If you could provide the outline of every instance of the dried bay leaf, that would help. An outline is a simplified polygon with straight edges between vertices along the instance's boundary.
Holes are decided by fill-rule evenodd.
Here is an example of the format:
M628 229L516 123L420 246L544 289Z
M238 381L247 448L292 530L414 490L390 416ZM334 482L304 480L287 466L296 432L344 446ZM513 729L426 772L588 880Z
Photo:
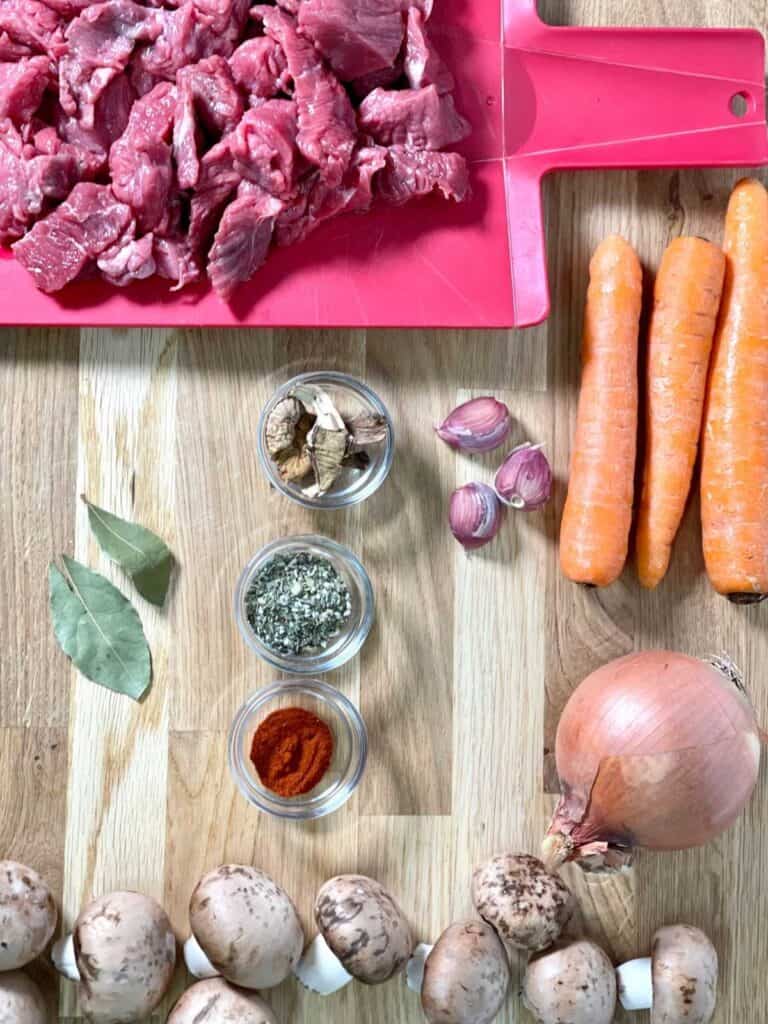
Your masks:
M87 506L90 526L105 554L129 575L140 594L155 606L162 606L167 595L173 559L170 550L162 539L145 527L127 521L91 503L83 495L83 500Z
M137 700L146 692L151 680L151 655L139 616L128 599L107 579L78 562L63 555L63 572L52 562L49 567L49 590L51 614L56 640L82 674L92 681Z

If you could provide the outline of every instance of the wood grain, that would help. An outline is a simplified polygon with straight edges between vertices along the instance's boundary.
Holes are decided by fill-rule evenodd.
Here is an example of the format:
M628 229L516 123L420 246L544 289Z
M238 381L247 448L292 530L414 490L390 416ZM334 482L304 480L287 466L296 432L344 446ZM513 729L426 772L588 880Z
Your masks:
M762 721L768 722L766 608L735 609L711 592L703 575L697 500L691 500L666 582L656 593L642 592L630 566L619 583L604 592L583 592L559 576L556 547L578 384L581 323L589 252L607 231L623 231L637 247L650 278L668 240L681 232L720 238L725 204L737 171L568 173L546 183L553 313L547 324L529 332L5 331L0 338L0 602L4 632L0 658L0 852L36 865L61 895L67 924L92 893L136 886L164 902L181 940L186 936L188 899L200 874L224 860L253 863L272 873L292 893L310 938L314 893L324 878L341 871L369 872L393 888L420 939L432 940L453 920L470 915L469 880L475 863L502 849L536 850L553 805L553 742L558 714L574 686L597 664L631 649L667 645L697 654L726 648L743 669ZM257 815L238 793L226 766L227 729L240 703L275 675L244 646L234 621L231 598L240 569L261 545L283 534L313 531L336 537L361 554L377 589L377 624L361 656L330 679L361 708L370 730L371 758L360 790L337 815L300 827ZM761 912L766 864L762 834L768 811L768 786L764 777L746 815L731 832L703 850L666 856L641 855L631 872L610 878L565 872L581 903L574 928L589 933L617 959L647 951L654 929L683 919L706 929L720 950L722 978L716 1024L760 1024L768 992L764 969L768 931ZM270 491L257 463L256 428L261 407L277 384L310 367L339 369L364 377L395 415L397 454L391 479L363 508L313 516ZM490 480L500 459L457 456L438 442L430 428L457 402L493 391L514 412L514 440L543 440L556 468L555 500L544 513L508 515L497 543L468 557L449 537L445 511L450 490L472 479ZM151 693L138 707L76 676L54 644L47 619L46 564L64 550L104 572L135 599L152 645L155 675ZM83 490L101 504L158 530L172 545L177 565L166 611L151 610L94 545L78 495ZM543 0L541 13L557 24L742 24L765 28L763 0L671 3L664 0ZM418 1024L419 1002L398 979L378 990L354 985L323 1001L289 982L267 995L282 1024ZM34 969L69 1024L81 1019L70 985L57 990L43 963ZM524 963L514 957L510 997L500 1024L529 1022L518 996ZM174 994L188 982L179 969Z

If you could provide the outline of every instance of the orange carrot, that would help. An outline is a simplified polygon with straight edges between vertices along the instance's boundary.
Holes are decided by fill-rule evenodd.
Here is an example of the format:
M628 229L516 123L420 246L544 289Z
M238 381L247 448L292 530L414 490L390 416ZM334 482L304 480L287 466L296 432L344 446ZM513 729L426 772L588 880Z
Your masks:
M725 226L726 273L722 307L715 338L702 437L701 499L704 555L709 579L716 590L740 603L753 603L768 595L768 192L758 180L744 179L735 186L729 202Z
M711 350L723 284L726 257L718 247L700 238L676 238L666 249L656 278L648 347L645 429L646 448L637 533L637 568L641 585L652 589L663 579L670 561L672 545L681 521L690 488L697 453Z
M560 539L560 560L564 575L577 582L605 587L619 577L626 559L632 512L638 401L637 352L643 276L638 258L629 243L619 236L610 236L599 245L591 260L582 345L582 376L568 490L562 521Z

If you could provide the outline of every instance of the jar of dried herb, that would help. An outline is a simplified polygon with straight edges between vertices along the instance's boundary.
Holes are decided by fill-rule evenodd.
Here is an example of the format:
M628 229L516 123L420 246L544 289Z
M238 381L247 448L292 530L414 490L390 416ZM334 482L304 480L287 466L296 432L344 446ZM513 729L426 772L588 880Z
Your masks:
M327 538L316 536L294 536L267 545L247 565L237 586L235 605L236 618L241 632L248 645L268 663L293 673L322 673L345 663L359 651L371 628L374 614L373 590L368 576L359 560L349 549Z

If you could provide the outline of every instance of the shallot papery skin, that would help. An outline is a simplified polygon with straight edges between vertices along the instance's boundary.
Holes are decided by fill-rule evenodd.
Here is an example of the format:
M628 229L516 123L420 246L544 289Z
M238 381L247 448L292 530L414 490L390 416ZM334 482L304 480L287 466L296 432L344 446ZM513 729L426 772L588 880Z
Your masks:
M725 669L677 652L645 651L614 660L588 676L573 693L562 714L556 735L556 762L562 793L543 845L543 858L550 870L567 859L577 859L593 855L610 863L610 852L640 846L655 850L677 850L704 844L732 825L746 804L757 781L762 737L750 701Z

